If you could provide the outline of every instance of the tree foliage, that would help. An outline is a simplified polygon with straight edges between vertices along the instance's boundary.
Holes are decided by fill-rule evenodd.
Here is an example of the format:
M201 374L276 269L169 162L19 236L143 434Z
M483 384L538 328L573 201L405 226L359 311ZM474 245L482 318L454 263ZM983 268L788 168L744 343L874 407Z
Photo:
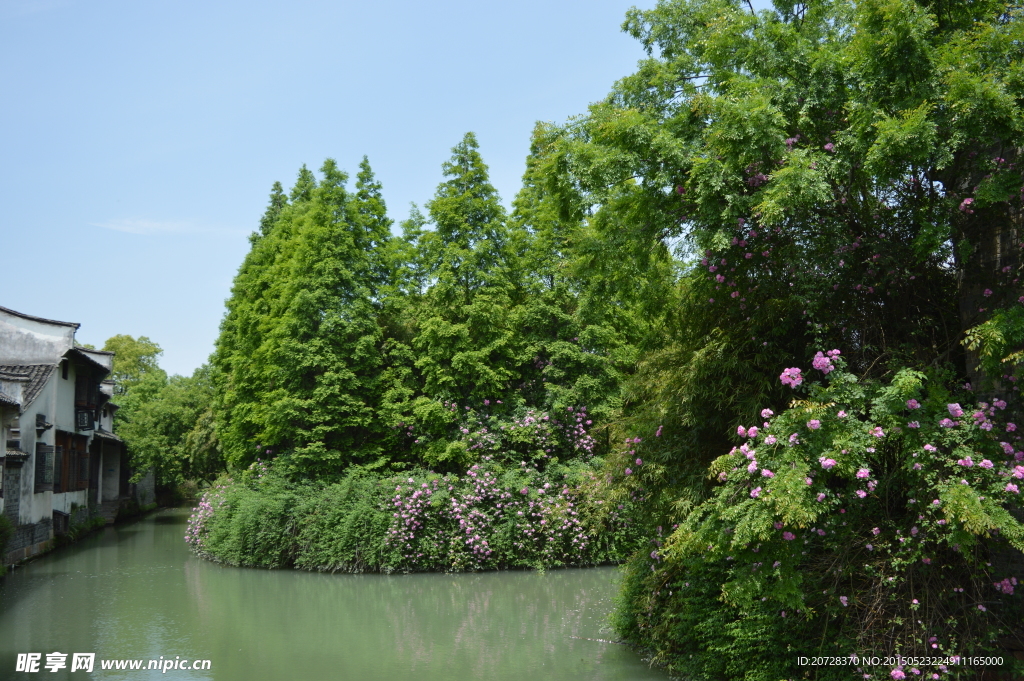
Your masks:
M166 378L153 372L137 384L123 400L125 404L118 413L118 433L125 441L135 473L140 476L151 470L155 471L157 484L163 487L173 487L187 480L212 480L224 471L224 463L217 436L212 424L213 385L209 367L204 364L189 377L177 375Z
M469 465L479 456L461 449L461 435L443 402L510 415L517 409L565 410L587 406L596 417L609 420L617 406L619 381L635 359L638 333L632 307L597 296L582 303L586 267L571 268L581 224L562 221L553 202L540 189L540 162L548 143L539 127L523 190L509 217L490 181L472 132L454 147L426 216L414 207L400 237L392 236L381 189L364 158L353 194L346 189L346 177L330 159L322 166L320 180L303 167L287 201L277 184L251 250L239 270L213 359L217 389L217 428L232 466L242 466L261 456L282 457L281 467L299 477L337 477L349 466L397 468L426 465L449 469ZM672 267L665 263L662 275L672 277Z
M619 449L613 459L625 489L646 489L652 523L679 524L665 551L634 574L619 627L639 645L652 646L681 673L701 678L752 678L740 659L767 620L792 609L802 578L811 585L832 548L807 544L788 575L746 572L711 550L694 523L734 533L741 548L763 543L762 553L786 549L786 540L763 532L779 523L803 527L816 523L747 495L746 502L705 472L733 444L737 426L754 422L762 408L783 412L791 399L776 377L783 367L805 366L820 348L839 348L858 381L896 381L921 371L940 392L968 383L989 401L1013 392L989 381L978 365L1002 362L1003 378L1011 377L1020 335L1017 311L994 312L1018 301L1020 176L1022 27L1020 8L1012 4L868 0L864 2L776 2L763 12L733 0L665 0L650 10L631 9L622 28L643 43L649 57L586 115L563 125L548 153L546 187L558 200L562 217L580 220L637 264L673 248L683 272L671 293L653 299L672 308L625 391L625 421L644 444ZM815 623L761 653L780 653L829 620L846 634L882 627L907 650L926 651L906 612L865 608L826 610L804 603L802 621ZM901 478L887 487L886 519L913 518L911 480ZM805 465L791 459L771 483L777 503L797 504L798 471ZM998 627L991 618L982 626L965 625L956 644L983 650ZM867 571L849 583L851 603L883 588L882 573ZM961 575L978 565L966 550L941 557L942 568ZM777 679L800 670L764 659L757 674ZM704 635L682 635L676 625L717 621ZM640 476L621 473L639 453L645 462ZM831 450L817 440L805 459L811 463ZM690 601L681 586L699 581L704 592ZM757 604L732 597L744 589L759 594ZM926 594L912 569L910 596ZM866 650L854 634L842 652ZM983 582L996 573L983 570L974 594L981 599ZM1019 507L1015 493L1003 494L1003 506ZM959 445L982 452L989 446L974 441ZM861 453L866 444L851 441L849 451Z
M237 276L213 362L218 371L222 429L228 459L235 463L251 461L257 449L286 450L297 468L325 475L352 463L370 463L380 457L386 433L375 417L383 390L379 380L385 363L382 311L386 306L392 279L389 253L390 227L379 187L368 164L364 159L354 195L346 189L347 175L330 159L323 165L319 182L304 167L287 203L276 186L261 231Z
M101 350L115 353L113 360L113 367L110 379L115 380L115 392L120 395L130 392L131 388L147 377L156 377L166 379L166 374L159 366L158 361L163 352L159 345L143 335L136 339L129 335L119 334L108 338Z

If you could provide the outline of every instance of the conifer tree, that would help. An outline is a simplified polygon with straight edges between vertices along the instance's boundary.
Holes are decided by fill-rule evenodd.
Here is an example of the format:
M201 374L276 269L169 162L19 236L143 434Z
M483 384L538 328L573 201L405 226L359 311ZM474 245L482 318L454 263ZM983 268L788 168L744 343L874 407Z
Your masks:
M365 281L371 288L371 295L379 305L378 299L382 292L394 279L394 261L388 250L391 239L391 229L393 222L387 217L386 206L381 191L382 187L376 178L365 155L360 164L360 170L357 176L356 191L353 203L354 222L359 228L355 231L356 239L355 247L366 254L368 269L365 275Z
M417 241L430 283L414 346L421 355L416 363L423 377L427 395L480 401L507 393L516 363L516 335L510 325L508 287L509 278L520 275L507 269L508 230L505 211L494 188L489 181L486 167L479 154L475 136L469 132L453 150L452 158L441 166L446 178L427 207L435 229L422 235Z
M595 240L588 236L585 221L561 214L557 200L549 190L551 145L557 139L558 129L540 122L535 126L522 187L514 201L510 223L509 256L522 274L516 282L514 317L522 347L518 370L525 400L530 404L558 410L587 405L592 415L609 416L618 404L618 385L635 360L635 344L638 339L638 320L629 304L623 305L622 298L590 295L595 288L594 268L587 261L586 248ZM654 268L644 280L657 278L659 271Z
M214 363L220 373L221 424L229 460L238 465L253 459L258 448L264 454L282 455L297 475L334 475L352 463L373 462L381 455L386 432L376 416L381 393L383 331L378 319L392 278L389 257L390 225L379 187L366 160L362 163L355 195L346 190L347 176L331 158L322 165L320 182L303 166L288 204L282 208L280 194L275 188L266 220L273 222L266 236L256 241L237 277Z
M493 276L502 262L502 251L507 241L506 215L496 191L489 181L488 170L480 156L475 135L470 132L452 149L453 157L442 165L443 174L448 179L439 185L434 198L426 205L435 227L434 237L428 243L429 265L431 273L443 290L451 288L460 295L462 304L468 304L474 291L484 286L497 284Z
M279 181L275 181L272 187L269 206L260 220L260 229L258 233L253 233L250 238L255 239L268 234L274 223L281 212L288 202L287 196L284 194L282 186Z
M317 183L314 174L303 164L299 171L297 180L290 193L290 198L293 203L298 203L311 200L313 191L316 189Z
M250 236L251 247L236 275L211 361L214 382L217 388L215 397L217 425L227 460L233 464L252 458L257 435L261 429L258 411L258 386L262 384L255 372L256 364L251 361L263 344L270 329L272 299L272 285L276 279L275 264L287 257L291 223L288 216L303 208L302 204L293 206L281 190L280 183L274 182L268 206L260 221L260 231ZM315 181L303 166L297 183Z

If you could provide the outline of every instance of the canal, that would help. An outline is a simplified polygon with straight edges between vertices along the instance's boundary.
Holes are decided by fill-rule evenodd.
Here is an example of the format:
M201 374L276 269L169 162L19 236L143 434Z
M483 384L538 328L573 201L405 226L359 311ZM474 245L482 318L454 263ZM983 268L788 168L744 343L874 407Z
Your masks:
M10 572L0 583L0 679L156 679L238 681L351 679L355 681L487 681L664 680L668 675L648 667L634 651L612 642L606 622L616 591L617 568L464 574L356 575L228 568L193 557L183 540L188 510L163 510L134 523L113 527ZM208 671L100 670L101 660L160 660L211 660ZM17 653L42 653L38 673L15 672ZM73 653L95 653L94 672L71 671ZM51 674L44 666L50 652L67 653L67 667Z

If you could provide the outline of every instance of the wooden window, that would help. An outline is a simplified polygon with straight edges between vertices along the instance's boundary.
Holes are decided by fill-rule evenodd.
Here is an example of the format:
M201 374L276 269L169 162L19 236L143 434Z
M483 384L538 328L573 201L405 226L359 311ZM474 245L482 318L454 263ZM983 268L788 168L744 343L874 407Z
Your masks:
M41 443L36 443L35 460L35 480L34 491L37 493L53 490L54 468L54 461L55 447Z
M52 487L51 488L53 492L58 493L66 491L63 470L65 463L64 450L63 446L58 445L54 447L53 462Z
M94 414L93 410L87 409L78 409L76 412L76 430L82 431L89 430L93 430L94 420Z
M79 374L76 376L75 387L75 407L83 407L87 407L88 397L89 383L85 375Z

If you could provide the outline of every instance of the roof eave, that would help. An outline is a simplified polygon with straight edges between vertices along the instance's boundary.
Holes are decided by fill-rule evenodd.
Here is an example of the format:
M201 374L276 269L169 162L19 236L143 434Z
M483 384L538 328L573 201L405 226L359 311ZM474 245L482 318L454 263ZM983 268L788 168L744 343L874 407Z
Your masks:
M0 307L0 311L26 319L38 322L71 327L77 330L82 325L79 323L67 322L43 318L23 313L1 306Z

